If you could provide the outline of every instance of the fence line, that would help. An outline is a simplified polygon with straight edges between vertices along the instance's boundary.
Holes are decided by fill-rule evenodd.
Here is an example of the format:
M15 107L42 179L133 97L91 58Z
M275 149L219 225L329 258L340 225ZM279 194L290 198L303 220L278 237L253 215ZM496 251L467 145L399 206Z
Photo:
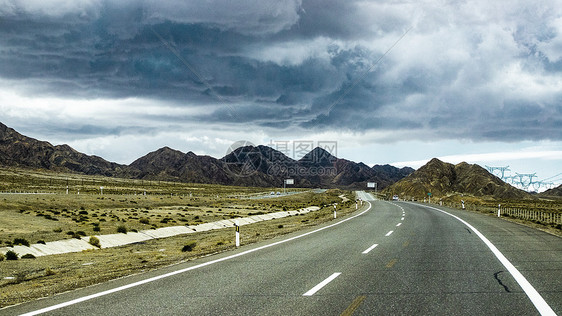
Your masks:
M531 220L539 221L543 223L552 224L562 224L562 213L548 212L533 210L522 209L514 208L501 208L500 213L502 215L507 215L510 217L528 220L533 221Z
M502 206L500 209L501 216L508 216L514 218L530 221L538 221L544 224L552 224L556 225L558 224L562 225L562 212L553 212L537 210L532 210L519 208L515 208L505 207ZM482 211L482 209L489 211L491 213L497 214L498 208L494 208L489 206L482 206L469 204L465 204L465 210L478 211ZM455 203L448 202L441 204L446 206L460 209L463 205L460 203Z

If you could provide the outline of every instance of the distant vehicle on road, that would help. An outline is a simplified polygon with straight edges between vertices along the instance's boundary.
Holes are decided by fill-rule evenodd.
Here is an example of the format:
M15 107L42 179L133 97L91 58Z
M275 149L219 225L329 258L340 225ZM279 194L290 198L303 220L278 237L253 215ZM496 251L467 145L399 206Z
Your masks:
M393 198L391 198L395 201L398 201L399 199L398 195L393 195Z
M271 191L273 192L270 192L270 195L275 195L275 192Z
M281 195L281 193L279 191L275 194L280 195Z

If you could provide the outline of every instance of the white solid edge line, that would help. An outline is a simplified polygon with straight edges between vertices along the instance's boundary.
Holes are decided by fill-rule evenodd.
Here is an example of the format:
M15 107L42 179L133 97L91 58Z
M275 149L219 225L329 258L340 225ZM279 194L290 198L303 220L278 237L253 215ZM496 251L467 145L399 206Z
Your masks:
M364 251L363 250L362 254L366 254L368 253L376 247L379 245L377 244L373 244L373 245Z
M336 272L338 273L334 273L323 281L302 295L303 296L311 296L315 294L318 291L336 278L342 273L340 272Z
M386 237L390 236L394 231L390 231L384 236Z
M367 209L358 214L342 220L336 223L296 236L266 245L262 246L229 256L217 259L190 267L178 270L161 275L139 281L101 292L89 295L51 306L27 313L21 314L21 316L30 316L37 315L69 306L96 298L131 288L148 283L193 270L213 264L235 258L257 251L271 247L307 236L312 234L338 225L362 215L371 209L372 205L369 201L364 201L369 204Z
M548 304L538 292L517 269L484 235L471 225L462 219L452 214L434 207L419 205L421 206L439 211L453 217L463 223L475 233L488 247L514 278L532 302L541 315L556 316L556 314Z

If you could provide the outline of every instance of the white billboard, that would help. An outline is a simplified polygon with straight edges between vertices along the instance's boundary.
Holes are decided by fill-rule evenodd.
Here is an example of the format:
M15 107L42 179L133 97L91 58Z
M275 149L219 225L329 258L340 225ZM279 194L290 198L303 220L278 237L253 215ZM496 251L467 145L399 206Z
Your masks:
M376 183L374 182L368 182L367 184L367 188L374 188L376 187Z
M294 179L285 179L285 184L289 185L293 185L294 183Z

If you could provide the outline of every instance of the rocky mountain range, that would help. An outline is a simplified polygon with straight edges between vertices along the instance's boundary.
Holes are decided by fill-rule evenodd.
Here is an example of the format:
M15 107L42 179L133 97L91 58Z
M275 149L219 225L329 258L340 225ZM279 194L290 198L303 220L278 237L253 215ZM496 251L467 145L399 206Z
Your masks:
M522 190L516 188L503 181L478 165L464 162L454 165L449 163L443 162L438 159L434 158L425 165L421 167L411 174L399 181L389 186L385 189L385 193L394 195L395 194L401 198L410 199L410 198L423 199L429 192L435 197L443 197L457 193L468 194L476 196L491 196L501 199L520 199L529 198L530 194Z
M0 165L4 166L27 167L58 171L68 171L92 175L114 176L135 175L127 166L107 161L100 157L86 155L75 150L67 145L60 145L54 146L48 142L44 141L40 141L33 138L27 137L0 123Z
M283 179L294 178L296 187L316 187L365 188L367 182L376 182L381 189L401 179L414 171L411 167L399 168L388 165L376 165L372 168L364 164L338 158L321 148L316 148L300 159L295 160L270 147L264 146L246 146L235 149L224 157L219 159L190 152L186 153L166 147L161 148L142 157L127 165L110 162L100 157L83 154L66 145L55 146L45 141L41 141L22 135L13 129L0 123L0 166L9 166L33 168L86 174L144 179L249 186L278 187L283 185Z

